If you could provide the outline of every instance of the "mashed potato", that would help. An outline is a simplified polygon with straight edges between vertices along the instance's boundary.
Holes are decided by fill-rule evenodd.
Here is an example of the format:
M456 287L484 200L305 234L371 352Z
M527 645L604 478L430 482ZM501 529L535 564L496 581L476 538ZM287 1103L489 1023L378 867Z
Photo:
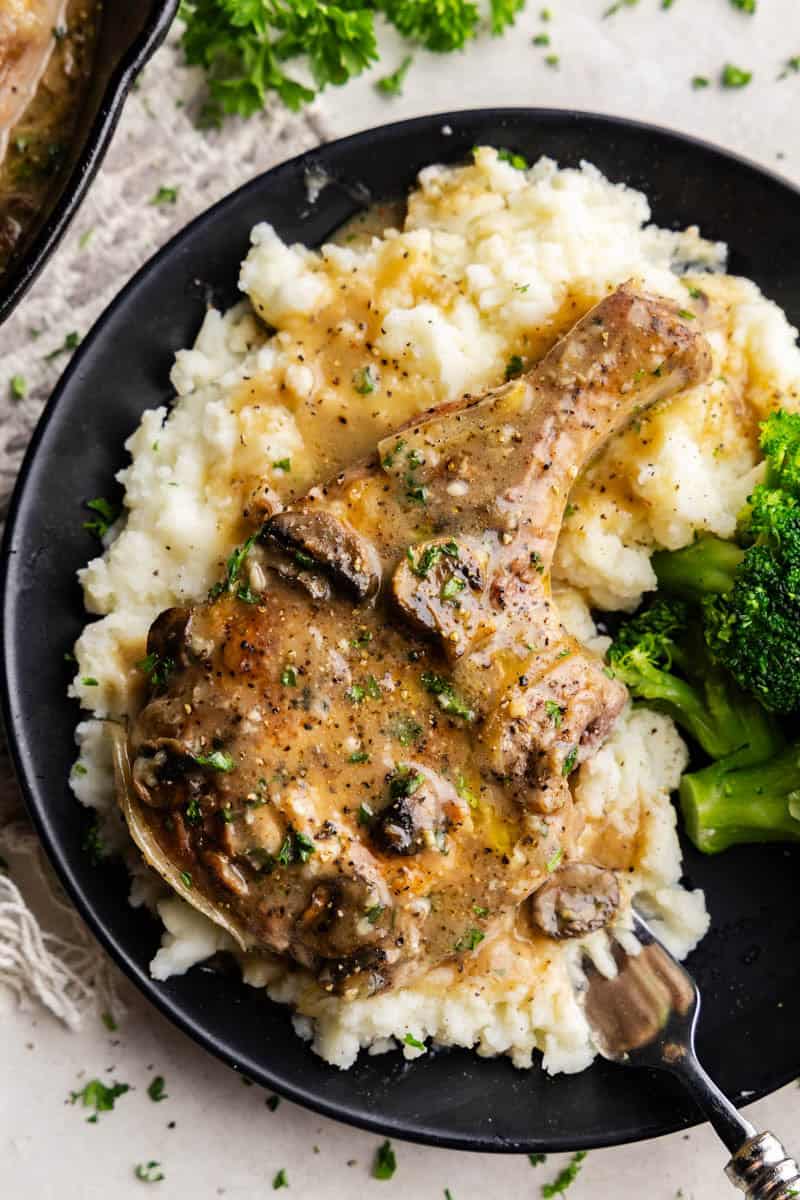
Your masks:
M554 565L555 596L565 623L588 646L603 651L589 608L632 609L655 583L649 559L656 545L678 548L704 528L727 537L758 472L757 423L772 407L800 408L800 354L787 319L750 281L725 275L725 246L705 241L695 227L676 234L648 224L649 207L643 194L607 181L595 168L560 169L548 158L521 172L484 147L467 167L424 169L402 225L372 236L357 225L321 251L286 245L268 224L256 225L239 281L247 300L226 314L209 309L193 348L178 352L172 374L176 404L147 412L126 444L132 461L118 476L125 489L125 516L111 532L105 552L80 572L88 612L96 615L76 644L78 670L71 691L93 715L78 727L81 767L72 777L77 796L100 813L108 845L124 849L134 877L133 902L156 904L166 930L152 973L162 980L231 945L226 935L173 895L165 896L129 845L112 797L107 739L100 718L122 719L138 703L146 630L162 608L204 595L242 532L241 513L256 486L265 481L286 501L372 448L379 437L425 409L498 383L512 357L534 361L599 298L626 280L675 299L707 335L714 355L713 379L642 416L598 457L574 486ZM240 956L244 979L294 1008L297 1029L326 1060L347 1068L363 1047L376 1054L401 1044L407 1058L423 1053L403 1039L476 1047L481 1055L509 1054L517 1066L529 1066L537 1049L548 1071L579 1071L595 1052L573 986L584 950L602 964L608 953L605 933L565 945L518 936L514 915L475 952L465 970L440 965L411 987L348 1003L322 992L306 973L268 956ZM687 955L709 925L702 894L684 890L671 793L687 761L686 748L669 718L640 709L623 714L606 746L577 773L574 798L583 817L582 854L620 870L627 897L636 896L676 954Z

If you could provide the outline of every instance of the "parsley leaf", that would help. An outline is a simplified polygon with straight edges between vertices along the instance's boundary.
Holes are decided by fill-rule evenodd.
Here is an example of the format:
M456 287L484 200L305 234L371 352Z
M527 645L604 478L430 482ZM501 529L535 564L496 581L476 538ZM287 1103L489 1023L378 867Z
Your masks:
M473 709L460 697L456 693L451 683L441 676L431 672L424 672L421 676L421 682L426 691L436 696L440 708L449 715L461 717L468 721L473 721L476 715Z
M579 1151L573 1155L567 1166L561 1171L553 1182L543 1185L542 1191L543 1200L551 1200L555 1197L564 1195L567 1189L575 1180L587 1155L587 1151Z
M84 506L97 515L83 523L83 528L95 534L101 541L111 526L118 518L120 514L120 509L114 506L104 498L100 497L86 502Z
M208 86L208 99L201 118L205 124L218 124L225 115L249 116L263 108L270 92L274 91L290 109L297 110L315 97L315 91L285 73L282 65L291 58L306 57L318 90L329 84L340 85L378 59L372 8L307 0L183 0L179 14L185 23L182 44L188 64L204 67Z
M475 928L470 928L455 942L454 946L455 952L461 952L467 950L474 950L485 939L485 934L481 931Z
M469 0L380 0L378 6L403 35L421 44L429 50L440 53L462 49L467 41L475 37L479 22L478 6ZM501 7L508 8L508 0Z
M378 1148L376 1152L372 1170L372 1174L375 1179L382 1180L388 1180L392 1178L396 1170L396 1156L390 1141L387 1138Z
M272 1182L272 1186L273 1190L277 1190L281 1188L288 1188L289 1186L287 1174L285 1168L281 1168L275 1175Z
M149 202L152 206L176 205L179 193L179 187L160 186Z
M152 1183L163 1181L165 1177L163 1173L160 1169L160 1163L154 1160L151 1160L146 1163L137 1164L134 1169L135 1178L143 1182Z
M28 389L26 379L21 374L16 374L10 378L10 389L12 396L16 399L21 399L25 397Z
M403 86L406 76L412 64L413 60L412 55L407 55L395 71L377 80L375 86L378 91L387 96L398 96L402 94Z
M757 4L757 0L729 0L732 6L748 14L753 14L756 12Z
M96 1078L87 1082L82 1089L70 1093L70 1103L75 1104L80 1101L83 1107L95 1109L93 1115L87 1118L88 1123L96 1123L99 1113L113 1110L116 1100L130 1090L128 1084L112 1082L109 1086Z
M235 767L234 761L232 757L228 752L216 749L205 755L196 755L192 756L195 763L199 765L208 767L215 771L226 773L233 771Z
M520 355L512 355L506 364L505 373L505 380L508 381L522 374L524 370L524 362Z
M167 1094L164 1089L165 1083L163 1076L157 1075L152 1080L147 1089L147 1093L152 1102L159 1102L168 1098Z
M77 332L74 331L67 334L62 345L44 356L44 361L51 361L63 353L73 351L80 345L81 337Z
M407 1033L404 1038L404 1044L412 1048L422 1051L426 1050L425 1044L410 1033Z
M723 87L728 88L740 88L749 84L752 79L752 72L747 71L729 63L724 66L721 76L721 82Z
M526 0L490 0L490 23L491 31L494 36L501 35L507 27L513 25L517 15L524 6Z

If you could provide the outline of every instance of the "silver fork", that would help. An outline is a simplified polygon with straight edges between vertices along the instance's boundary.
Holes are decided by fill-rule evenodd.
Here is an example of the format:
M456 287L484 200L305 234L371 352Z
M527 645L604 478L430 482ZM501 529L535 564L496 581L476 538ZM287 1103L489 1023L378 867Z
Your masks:
M695 981L654 935L643 919L633 910L633 929L613 939L612 948L618 974L609 979L585 956L586 985L579 994L599 1052L607 1059L624 1065L665 1069L677 1077L690 1092L732 1156L725 1169L728 1179L751 1200L785 1200L800 1196L800 1170L771 1132L758 1133L754 1126L742 1117L701 1066L695 1051L695 1031L700 1009L700 995ZM636 939L627 950L623 942L630 937Z

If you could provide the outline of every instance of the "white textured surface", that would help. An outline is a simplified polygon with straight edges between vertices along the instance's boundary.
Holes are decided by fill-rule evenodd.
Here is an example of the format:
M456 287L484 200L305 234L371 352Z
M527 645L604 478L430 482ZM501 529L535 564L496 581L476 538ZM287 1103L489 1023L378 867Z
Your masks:
M197 133L175 99L190 96L194 83L168 47L160 52L129 104L108 160L66 241L14 318L0 332L0 506L36 416L63 362L42 359L73 329L82 333L139 264L178 227L250 175L316 142L324 123L335 135L425 112L483 105L544 105L599 110L647 119L720 142L800 181L800 75L775 83L783 60L800 52L800 12L796 0L760 0L757 18L741 16L724 0L679 0L665 13L657 0L644 0L604 22L598 18L607 0L552 0L551 49L562 57L559 70L548 68L528 38L541 28L538 3L530 1L516 32L501 41L483 40L465 55L444 59L417 55L402 98L389 101L375 94L368 77L328 95L312 119L275 113L263 121L228 126L222 136ZM35 1196L37 1200L104 1200L139 1196L146 1185L134 1180L132 1164L158 1158L167 1177L154 1193L177 1198L248 1197L270 1191L275 1170L286 1166L292 1194L316 1200L342 1200L363 1189L412 1198L441 1197L447 1187L455 1200L483 1200L487 1192L538 1196L540 1183L556 1175L558 1159L533 1171L525 1158L475 1157L398 1145L398 1173L390 1185L371 1182L367 1170L378 1138L343 1128L285 1103L272 1115L258 1089L248 1088L175 1031L123 983L128 1012L113 1040L93 1018L75 1035L42 1012L0 1005L0 1160L3 1197ZM720 1172L724 1154L707 1128L640 1146L591 1153L569 1197L671 1200L681 1191L686 1200L716 1200L733 1194ZM86 1125L80 1111L64 1104L69 1090L113 1067L112 1076L137 1086L95 1125ZM751 1121L771 1127L793 1145L800 1116L800 1091L790 1087L750 1109ZM754 71L754 82L744 91L692 90L688 82L695 73L715 77L726 60ZM21 372L33 387L26 401L9 404L4 379ZM165 1075L170 1099L156 1106L146 1097L145 1086L156 1072ZM181 187L176 207L152 208L147 202L160 185ZM0 814L14 802L8 773L0 770ZM385 35L385 70L400 60L400 47ZM78 241L89 228L96 231L82 250ZM38 901L31 882L25 895Z

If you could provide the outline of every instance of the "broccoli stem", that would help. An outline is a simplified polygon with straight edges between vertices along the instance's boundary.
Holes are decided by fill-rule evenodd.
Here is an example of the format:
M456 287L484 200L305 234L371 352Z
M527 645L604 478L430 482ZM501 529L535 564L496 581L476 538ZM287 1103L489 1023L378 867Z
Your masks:
M688 834L695 846L704 853L715 854L735 844L784 840L800 840L800 743L796 743L763 764L739 766L735 757L719 761L697 772L683 776L680 786L680 800Z
M659 587L670 593L679 595L691 600L698 601L708 594L726 593L733 587L734 575L744 556L744 551L735 544L712 535L704 535L688 546L676 551L658 551L653 554L651 561L658 580Z

